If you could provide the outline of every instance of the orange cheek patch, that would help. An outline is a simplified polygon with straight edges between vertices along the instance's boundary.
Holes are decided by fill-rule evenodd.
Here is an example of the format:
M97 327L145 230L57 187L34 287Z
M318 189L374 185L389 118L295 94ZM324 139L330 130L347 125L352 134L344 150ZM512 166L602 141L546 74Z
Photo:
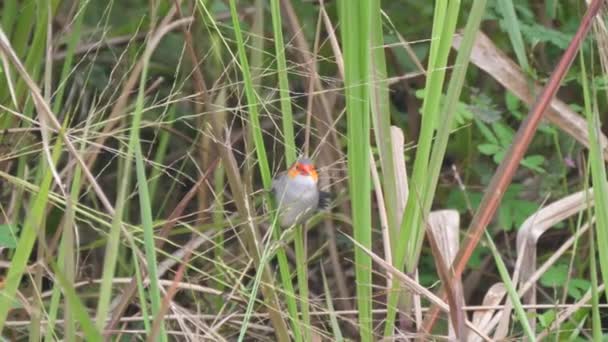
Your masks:
M316 171L315 170L311 170L310 173L310 175L314 180L316 183L318 180L318 175Z
M299 174L299 172L296 167L289 169L288 174L289 178L293 179L294 178Z

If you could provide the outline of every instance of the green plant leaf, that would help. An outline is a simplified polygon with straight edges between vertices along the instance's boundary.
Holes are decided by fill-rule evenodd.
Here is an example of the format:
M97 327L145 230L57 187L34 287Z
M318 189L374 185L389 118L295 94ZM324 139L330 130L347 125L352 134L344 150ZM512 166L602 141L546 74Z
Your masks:
M513 129L503 123L497 122L492 125L493 129L501 144L501 145L506 147L512 144L514 135L514 133Z
M503 149L501 148L503 147L494 144L479 144L478 147L479 152L485 155L492 156L490 155L494 155Z
M500 163L504 157L506 153L506 151L504 150L502 150L494 154L493 160L496 164L500 164Z
M506 90L505 95L505 103L508 111L512 112L511 113L520 111L520 108L521 102L518 97L513 94L512 92Z
M496 136L492 131L485 123L478 119L474 121L480 132L487 142L497 145L499 145L499 142Z
M19 225L11 224L0 224L0 247L12 249L16 248L17 244L17 240L16 237L20 229Z
M591 282L585 279L579 278L572 278L568 283L568 287L567 291L570 296L576 300L580 300L585 293L589 290L591 286Z
M546 173L546 171L540 166L544 163L545 159L542 155L535 155L524 158L521 162L521 166L522 165L532 170L542 173Z
M549 327L552 324L556 317L556 313L555 310L549 310L537 316L538 320L541 325L545 328Z
M546 287L560 287L564 285L567 280L568 276L568 264L561 263L553 266L548 269L543 275L540 280L541 284Z

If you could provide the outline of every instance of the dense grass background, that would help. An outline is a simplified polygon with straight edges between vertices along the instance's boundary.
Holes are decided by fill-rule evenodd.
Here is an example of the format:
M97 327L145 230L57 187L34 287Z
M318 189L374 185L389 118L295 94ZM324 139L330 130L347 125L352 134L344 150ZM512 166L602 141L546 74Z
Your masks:
M0 331L6 340L236 340L301 341L459 338L463 340L512 339L601 340L608 274L608 235L605 121L608 32L603 11L594 17L592 31L584 31L586 1L418 1L160 0L150 1L50 0L4 0L0 2L0 218ZM331 207L301 226L283 229L277 224L276 205L269 191L274 176L303 154L314 159L320 174L319 187L333 194ZM538 130L526 119L529 110L547 98L542 88L551 77L560 88ZM562 80L554 70L569 46L578 53ZM518 170L502 189L495 183L508 167ZM532 127L530 145L517 133ZM518 147L525 151L523 158L512 158ZM497 208L487 199L498 194Z

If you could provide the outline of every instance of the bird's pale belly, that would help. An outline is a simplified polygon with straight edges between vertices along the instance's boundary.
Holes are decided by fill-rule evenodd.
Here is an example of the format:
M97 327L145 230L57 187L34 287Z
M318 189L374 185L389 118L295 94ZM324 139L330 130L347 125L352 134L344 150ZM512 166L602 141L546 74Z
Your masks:
M314 191L307 191L305 192L301 192L296 195L284 194L286 195L281 202L279 207L280 215L280 225L283 227L288 227L303 222L311 216L317 208L318 204L318 192Z

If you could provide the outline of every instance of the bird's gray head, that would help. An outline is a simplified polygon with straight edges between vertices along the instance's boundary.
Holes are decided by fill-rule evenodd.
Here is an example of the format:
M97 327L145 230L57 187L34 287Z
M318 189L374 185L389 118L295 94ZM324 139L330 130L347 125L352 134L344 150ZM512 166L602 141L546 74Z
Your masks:
M299 163L301 165L309 165L314 166L314 164L312 160L308 158L303 157L299 159L298 159L297 163Z

